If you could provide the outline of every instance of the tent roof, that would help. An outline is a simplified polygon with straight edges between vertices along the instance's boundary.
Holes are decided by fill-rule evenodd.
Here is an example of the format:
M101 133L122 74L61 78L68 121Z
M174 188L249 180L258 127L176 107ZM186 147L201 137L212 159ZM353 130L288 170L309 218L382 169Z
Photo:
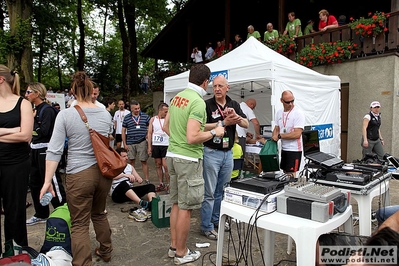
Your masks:
M294 83L298 85L310 87L316 86L320 89L331 89L331 82L341 83L339 77L324 75L296 63L282 55L274 51L252 37L251 37L240 46L232 51L217 59L206 64L210 68L213 73L215 72L228 70L228 80L230 85L247 83L262 80L272 81L273 79L286 84ZM164 92L179 91L186 87L188 80L189 70L178 75L166 78Z

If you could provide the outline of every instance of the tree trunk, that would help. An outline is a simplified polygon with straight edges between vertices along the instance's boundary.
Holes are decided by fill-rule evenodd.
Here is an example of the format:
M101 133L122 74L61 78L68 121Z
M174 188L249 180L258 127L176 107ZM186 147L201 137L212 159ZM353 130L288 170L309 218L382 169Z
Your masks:
M42 73L42 69L44 54L44 48L45 34L45 30L40 30L39 43L39 56L38 63L37 76L38 82L41 82Z
M138 95L139 91L138 72L138 63L137 50L136 27L135 29L136 21L135 11L136 7L133 0L128 0L124 8L125 12L126 19L128 31L128 35L130 44L130 83L131 85L129 93L130 98L134 96Z
M10 23L10 36L18 36L19 25L21 25L21 22L28 22L27 25L29 25L29 29L26 34L28 36L23 36L24 42L20 43L20 48L18 51L14 51L8 55L8 67L19 72L21 79L21 87L25 88L27 83L31 82L33 79L33 61L31 41L32 35L31 23L32 9L32 0L6 0L7 7L9 15Z
M130 46L129 41L126 30L125 25L123 10L124 5L122 4L122 0L118 0L118 20L119 28L121 36L123 48L122 69L122 96L125 101L128 100L127 91L130 90L129 79L129 50Z
M85 50L85 26L83 22L82 11L82 0L78 0L77 14L78 20L79 30L80 34L79 51L77 66L78 71L82 71L84 70Z
M63 90L62 74L61 63L61 56L60 51L59 44L56 38L55 42L55 46L57 55L57 70L59 86L60 89Z

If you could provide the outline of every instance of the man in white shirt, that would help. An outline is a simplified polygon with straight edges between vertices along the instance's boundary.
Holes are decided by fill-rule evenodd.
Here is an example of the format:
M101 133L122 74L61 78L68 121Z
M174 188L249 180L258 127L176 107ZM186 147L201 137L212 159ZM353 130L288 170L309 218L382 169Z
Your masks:
M200 63L203 61L202 54L202 53L199 49L198 51L198 47L195 47L193 50L192 55L191 53L191 58L193 58L195 63Z
M256 100L252 98L251 98L243 102L240 103L240 107L242 111L246 116L248 120L252 123L254 127L256 140L260 140L261 139L260 130L260 126L259 122L256 117L253 110L256 108ZM247 128L243 128L238 125L237 125L236 129L239 139L239 143L242 148L243 152L244 155L245 153L246 140L247 136L248 130Z
M115 134L116 147L119 148L121 147L122 141L122 123L124 119L125 116L131 112L125 108L125 104L123 100L122 99L118 101L118 110L115 112L113 120L114 122L115 132L116 136Z
M93 91L91 96L92 100L92 102L97 106L106 109L105 105L96 100L99 96L100 91L99 87L97 83L93 82ZM70 105L71 108L77 104L77 100L75 99Z
M278 110L275 117L276 125L272 134L272 140L277 141L281 140L281 157L280 168L287 174L291 174L295 179L296 173L300 167L303 147L302 138L302 134L305 124L305 117L301 109L294 106L294 101L295 99L292 92L288 90L283 92L280 100L283 105L283 109Z

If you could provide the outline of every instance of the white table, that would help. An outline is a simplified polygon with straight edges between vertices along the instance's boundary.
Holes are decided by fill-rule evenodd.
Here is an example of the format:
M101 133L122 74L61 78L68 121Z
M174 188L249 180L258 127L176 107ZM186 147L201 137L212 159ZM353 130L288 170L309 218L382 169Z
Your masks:
M246 149L246 153L248 153L259 154L261 150L262 146L253 145L249 145L247 144L245 148Z
M331 219L324 223L314 221L294 216L276 212L263 216L257 219L257 226L264 229L264 261L267 266L272 266L274 258L274 232L290 235L296 243L297 266L304 266L315 265L316 255L316 244L320 235L327 233L344 224L344 230L349 233L353 233L352 212L352 206L348 206L345 212L336 215ZM219 222L219 228L224 228L224 224L227 216L237 219L243 222L248 223L255 210L235 204L222 201ZM221 266L223 254L224 230L218 231L216 266ZM251 220L252 225L255 221Z
M386 198L381 201L388 205L390 204L389 189L389 179L384 180L369 191L368 194L363 195L359 194L351 193L351 197L356 200L358 205L359 221L359 235L367 236L371 236L371 223L372 201L374 197L382 195Z

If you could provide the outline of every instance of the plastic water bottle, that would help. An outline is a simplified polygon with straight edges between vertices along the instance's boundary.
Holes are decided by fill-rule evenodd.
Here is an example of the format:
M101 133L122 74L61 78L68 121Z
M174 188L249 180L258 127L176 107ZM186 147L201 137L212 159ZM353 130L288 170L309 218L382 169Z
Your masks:
M219 144L220 142L221 144L222 139L221 137L215 136L213 139L213 143ZM220 119L217 124L217 127L222 127L223 125L222 126L222 122Z
M49 205L49 204L51 201L53 197L51 193L50 192L46 192L40 200L40 204L43 206L45 206Z

